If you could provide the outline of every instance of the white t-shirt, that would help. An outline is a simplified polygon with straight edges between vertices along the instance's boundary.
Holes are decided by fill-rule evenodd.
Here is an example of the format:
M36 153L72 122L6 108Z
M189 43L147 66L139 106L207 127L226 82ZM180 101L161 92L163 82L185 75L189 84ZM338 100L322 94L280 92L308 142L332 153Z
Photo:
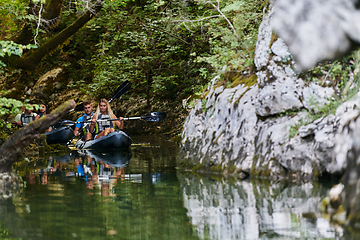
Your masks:
M16 116L14 120L14 121L18 122L16 121L22 121L22 125L25 125L33 121L33 117L34 118L38 115L35 113L27 114L23 113L23 114L20 114L16 115ZM23 119L22 120L22 115L23 115Z

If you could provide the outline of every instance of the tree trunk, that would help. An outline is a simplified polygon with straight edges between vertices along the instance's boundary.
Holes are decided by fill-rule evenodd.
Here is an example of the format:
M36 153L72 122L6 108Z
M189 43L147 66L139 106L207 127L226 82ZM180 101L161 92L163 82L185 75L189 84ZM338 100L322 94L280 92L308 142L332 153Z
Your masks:
M36 121L32 122L14 133L0 148L0 172L9 172L13 169L11 167L12 163L16 161L18 156L21 154L22 150L32 142L35 138L39 138L42 133L52 125L59 121L69 110L74 108L75 104L75 100L69 100L56 109L53 113Z
M50 21L50 23L46 27L54 28L55 27L60 15L63 2L63 0L51 0L49 4L46 7L41 15L42 20ZM33 34L33 29L37 27L35 22L27 22L19 35L14 41L16 43L25 45L29 44L34 41L33 40L34 35ZM29 7L28 14L31 15L38 14L38 11L34 11L36 6L32 1L29 3Z
M13 54L9 59L8 66L15 68L25 69L27 70L31 70L35 69L42 59L44 57L54 50L62 44L69 38L73 35L90 20L94 17L94 14L88 11L81 17L72 24L59 33L47 42L33 52L27 57L19 57ZM97 5L95 12L100 11L102 5Z

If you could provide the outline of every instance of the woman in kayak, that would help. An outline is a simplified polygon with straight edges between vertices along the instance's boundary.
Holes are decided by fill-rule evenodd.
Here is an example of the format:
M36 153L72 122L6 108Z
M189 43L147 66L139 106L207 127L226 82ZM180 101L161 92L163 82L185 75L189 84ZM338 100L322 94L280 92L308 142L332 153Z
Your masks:
M43 103L41 103L40 106L41 107L38 111L38 115L40 119L42 116L50 114L50 112L46 105Z
M96 134L94 139L97 139L110 133L114 132L114 123L119 129L123 129L124 125L124 122L122 117L118 118L120 119L116 121L107 121L105 120L112 119L117 119L117 118L114 114L107 100L103 98L101 98L99 103L97 107L97 109L93 117L92 116L92 121L90 127L90 132L92 132L95 128L95 134ZM97 121L100 120L102 121Z
M38 114L39 118L40 118L46 115L50 114L50 112L46 104L45 103L41 103L40 105L40 109L38 110ZM44 132L48 132L53 130L52 129L54 128L50 127Z

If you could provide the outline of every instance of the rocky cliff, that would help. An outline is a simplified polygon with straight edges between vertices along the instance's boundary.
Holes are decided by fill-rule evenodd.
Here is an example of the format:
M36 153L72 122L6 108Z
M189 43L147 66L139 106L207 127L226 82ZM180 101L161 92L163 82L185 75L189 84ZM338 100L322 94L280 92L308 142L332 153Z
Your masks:
M360 149L359 129L360 119L360 92L337 107L332 104L339 89L307 81L300 76L299 71L313 66L318 62L325 59L332 59L346 53L360 42L357 38L358 25L344 17L348 11L355 18L360 16L357 6L358 1L343 0L342 5L335 1L312 1L300 0L290 1L276 0L274 9L264 18L259 30L255 59L256 70L256 82L248 81L254 76L245 76L234 88L226 88L217 84L218 78L214 79L201 100L197 103L190 113L184 125L182 136L180 155L178 162L178 166L201 171L216 171L237 176L247 175L268 176L274 179L288 178L297 179L312 179L322 175L331 175L344 176L345 189L342 193L342 202L348 214L350 221L356 222L358 218L358 187L360 170L358 166ZM315 114L330 105L337 110L332 114ZM326 19L327 23L320 19ZM355 79L349 79L354 83Z
M339 117L334 115L321 118L303 127L298 135L290 138L290 128L301 122L306 122L309 114L307 110L312 110L320 107L329 102L334 92L333 88L325 87L314 84L307 84L293 71L295 63L284 41L273 34L270 23L272 13L264 18L259 31L255 60L255 64L257 68L256 79L252 84L241 83L232 88L216 87L217 77L213 80L203 101L199 101L186 120L182 135L180 165L199 167L204 170L219 170L232 173L242 172L246 174L264 175L279 178L286 176L300 176L313 177L326 172L334 173L342 170L336 167L334 147L336 133L339 123Z

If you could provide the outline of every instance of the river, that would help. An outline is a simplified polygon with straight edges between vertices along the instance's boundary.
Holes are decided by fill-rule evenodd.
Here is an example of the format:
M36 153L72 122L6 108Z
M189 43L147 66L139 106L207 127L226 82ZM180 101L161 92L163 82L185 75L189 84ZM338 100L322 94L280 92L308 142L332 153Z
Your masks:
M238 180L217 175L204 175L176 170L176 159L178 147L170 140L153 136L138 136L133 138L133 143L130 152L106 153L72 151L70 154L38 160L40 167L33 170L16 169L18 173L25 181L25 185L20 193L9 198L0 200L0 239L158 239L174 240L209 239L213 240L242 239L341 239L342 231L329 223L325 216L320 214L319 204L332 185L316 182L305 183L273 182L256 179Z

